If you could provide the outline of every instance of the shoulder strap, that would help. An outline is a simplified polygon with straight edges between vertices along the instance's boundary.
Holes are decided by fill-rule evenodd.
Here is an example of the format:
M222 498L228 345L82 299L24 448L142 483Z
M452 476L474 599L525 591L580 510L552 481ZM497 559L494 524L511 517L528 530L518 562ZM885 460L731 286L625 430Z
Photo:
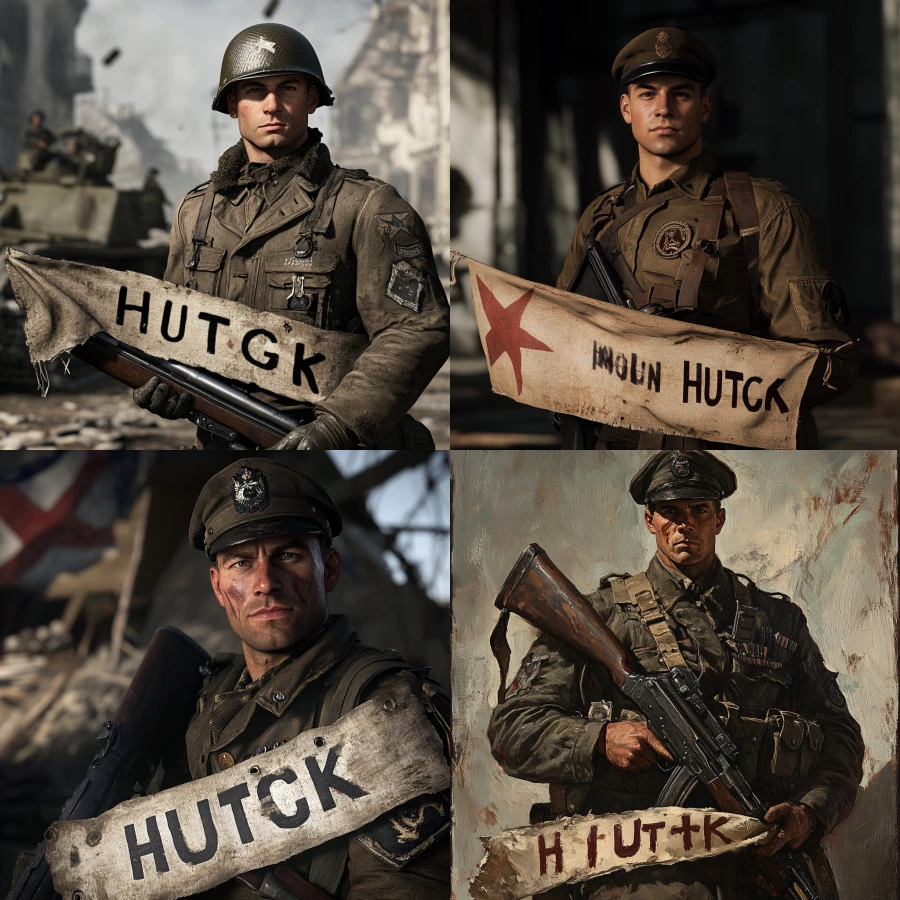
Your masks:
M624 580L624 585L632 602L638 606L642 618L656 644L663 662L668 669L678 666L687 667L675 637L669 626L665 615L656 598L651 585L645 573L641 573Z
M701 202L701 213L698 236L698 246L694 248L691 260L685 273L677 299L676 310L694 310L697 306L699 287L706 262L716 254L720 228L724 207L724 196L725 184L723 178L717 178L713 183L707 195Z
M365 687L378 676L386 672L414 668L394 652L382 652L360 644L339 665L334 678L326 689L318 722L319 726L331 725L356 706ZM331 842L319 852L314 851L307 880L335 897L347 866L349 856L348 839L344 838Z
M197 290L196 270L199 265L201 248L205 245L215 197L215 191L211 184L208 184L205 190L192 236L193 252L191 258L187 264L187 268L191 273L186 286L191 289Z
M315 244L315 235L325 234L332 220L337 197L345 179L357 170L348 170L334 165L319 190L313 208L302 221L295 247L295 255L301 258L308 257L313 251Z
M743 243L748 265L748 278L752 297L757 297L759 285L759 240L760 224L751 177L747 172L728 171L723 174L729 202L733 210Z

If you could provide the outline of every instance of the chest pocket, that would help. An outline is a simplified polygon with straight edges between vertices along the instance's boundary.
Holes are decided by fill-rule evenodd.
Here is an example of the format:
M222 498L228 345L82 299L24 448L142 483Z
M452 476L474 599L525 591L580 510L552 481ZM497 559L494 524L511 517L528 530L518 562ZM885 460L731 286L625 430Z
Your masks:
M265 255L266 309L288 318L321 328L326 326L333 287L333 281L338 261L337 254L322 252L315 253L308 260L297 259L290 249L270 252Z
M225 251L212 247L202 246L196 266L193 270L188 266L194 254L193 247L185 251L184 260L185 284L189 281L193 272L196 280L196 290L216 297L219 288L225 255Z

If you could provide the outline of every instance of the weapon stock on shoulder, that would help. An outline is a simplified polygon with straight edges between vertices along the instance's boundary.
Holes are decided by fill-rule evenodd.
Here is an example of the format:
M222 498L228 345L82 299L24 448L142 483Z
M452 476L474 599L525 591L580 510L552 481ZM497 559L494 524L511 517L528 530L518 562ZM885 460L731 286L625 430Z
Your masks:
M202 685L201 667L210 659L198 644L177 629L164 626L156 631L143 659L111 721L105 724L100 736L101 748L90 764L86 777L76 789L60 814L60 821L92 818L147 788L164 753L182 738L195 708L196 697ZM49 900L55 895L45 855L46 839L38 848L8 895L6 900Z
M588 658L606 667L619 688L623 685L627 676L634 672L628 652L569 580L555 565L539 545L533 542L525 550L508 576L495 601L498 608L515 612L543 631L571 646Z
M251 442L260 450L270 447L295 428L303 423L299 417L281 412L237 389L215 375L180 363L162 360L148 355L103 333L98 333L71 351L73 355L132 388L139 388L154 376L176 390L189 393L194 397L193 407L188 417L193 423L228 441Z

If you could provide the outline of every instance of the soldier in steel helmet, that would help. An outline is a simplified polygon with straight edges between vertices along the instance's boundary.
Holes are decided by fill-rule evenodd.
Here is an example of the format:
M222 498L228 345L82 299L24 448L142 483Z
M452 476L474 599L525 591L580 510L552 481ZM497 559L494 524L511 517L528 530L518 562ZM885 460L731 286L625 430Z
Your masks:
M28 171L43 171L54 158L51 148L56 140L56 136L45 124L45 115L42 110L36 109L30 114L28 124L22 131L20 140L22 157L24 163Z
M428 236L419 215L392 187L362 171L336 167L318 131L307 120L320 107L335 103L312 45L302 34L284 25L266 23L240 31L226 49L213 109L237 119L241 140L222 155L209 183L187 194L177 211L172 228L166 280L318 328L367 335L368 346L335 389L312 407L266 391L262 386L238 385L279 410L297 412L307 421L277 444L274 449L426 448L434 444L428 429L407 413L449 354L449 308L436 269ZM137 404L167 418L184 417L192 400L153 379L134 393ZM199 428L197 446L216 446L218 438Z
M727 521L721 502L738 488L734 472L712 453L694 450L657 452L631 481L630 494L644 509L644 521L655 542L655 554L644 574L607 576L587 599L648 675L680 665L692 669L712 709L717 709L739 750L739 767L768 808L765 820L778 826L774 840L757 852L771 856L786 844L807 854L822 897L836 897L833 878L818 841L850 813L861 779L864 748L860 729L808 629L803 612L784 595L769 592L723 566L716 553L716 538ZM488 733L494 756L510 776L551 784L552 816L621 812L655 807L667 779L667 753L635 706L613 683L608 672L545 634L534 643L501 702L492 712ZM770 897L750 859L732 858L642 868L589 881L582 896L594 900L689 898L696 900L759 900ZM684 805L710 806L710 799L702 790Z
M167 785L217 773L249 758L276 748L308 729L329 725L352 708L405 680L440 734L446 749L449 745L449 702L440 687L410 666L395 652L380 652L361 643L346 616L328 614L328 596L341 578L341 558L331 541L342 532L342 516L326 491L315 481L266 457L239 459L208 480L197 499L190 526L190 543L208 555L212 588L242 646L242 655L222 654L214 658L186 736L186 757L167 774ZM440 794L421 796L346 837L288 859L284 864L328 894L351 900L414 900L449 897L449 797ZM258 896L237 878L200 896L244 900Z
M637 308L723 330L813 346L820 352L802 401L797 439L797 448L816 448L817 436L811 407L836 397L853 383L858 369L858 342L842 290L830 272L817 226L809 209L779 182L738 172L723 172L713 156L703 150L702 127L711 114L712 102L708 90L719 69L711 51L694 36L674 27L652 28L630 41L617 55L611 72L622 89L619 108L638 145L639 161L626 181L599 194L588 206L577 225L557 287L577 291L576 275L585 250L585 235L596 238ZM703 446L697 440L674 436L660 437L568 416L552 417L570 448L686 448Z

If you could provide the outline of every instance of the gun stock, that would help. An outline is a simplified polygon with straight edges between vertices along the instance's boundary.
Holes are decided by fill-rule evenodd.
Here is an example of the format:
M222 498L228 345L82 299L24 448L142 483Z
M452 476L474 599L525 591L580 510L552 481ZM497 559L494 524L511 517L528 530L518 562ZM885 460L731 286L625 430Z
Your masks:
M133 388L141 387L154 376L177 391L194 396L193 407L188 417L195 424L226 440L244 443L248 441L261 450L270 447L302 422L299 418L276 410L240 391L213 375L181 364L169 362L151 357L134 348L99 333L71 351L72 355L119 381Z
M587 658L602 665L610 672L616 685L621 688L628 675L635 672L629 653L569 580L555 565L539 545L533 542L525 549L504 583L494 603L499 609L513 611L541 630L574 648Z

